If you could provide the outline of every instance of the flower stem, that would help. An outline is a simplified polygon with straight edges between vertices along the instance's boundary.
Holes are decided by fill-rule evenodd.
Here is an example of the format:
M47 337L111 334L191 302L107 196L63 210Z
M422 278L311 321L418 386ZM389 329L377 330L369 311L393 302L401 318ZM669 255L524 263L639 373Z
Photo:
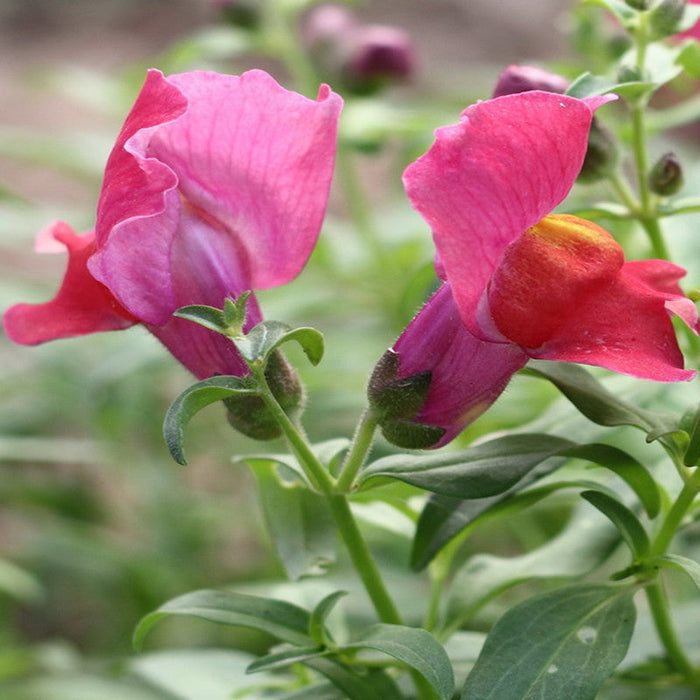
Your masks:
M363 583L365 588L381 621L385 623L396 624L402 624L402 619L394 603L387 590L375 561L351 511L347 497L342 494L334 494L329 497L329 503L335 520L355 568Z
M336 482L336 490L341 493L346 493L352 488L355 477L362 466L369 452L377 426L377 420L370 410L366 409L361 418L357 428L350 448L341 469Z
M250 368L257 382L262 397L283 431L288 442L309 480L327 499L339 532L357 572L381 621L392 624L402 624L401 617L385 585L377 565L351 511L348 499L344 494L338 492L336 481L314 453L306 439L286 414L275 398L267 383L263 369L255 363L251 363ZM357 469L361 465L376 423L366 417L357 429L356 450L350 452Z
M658 579L644 588L656 629L668 657L674 668L684 676L689 684L696 692L700 693L700 677L688 659L673 627L666 595L660 581Z
M700 674L695 670L687 657L673 626L670 614L667 597L661 582L658 578L644 588L656 630L670 661L676 670L683 674L690 686L700 693ZM687 480L665 518L650 548L651 558L664 554L668 548L683 519L700 489L700 470L695 470L691 477Z

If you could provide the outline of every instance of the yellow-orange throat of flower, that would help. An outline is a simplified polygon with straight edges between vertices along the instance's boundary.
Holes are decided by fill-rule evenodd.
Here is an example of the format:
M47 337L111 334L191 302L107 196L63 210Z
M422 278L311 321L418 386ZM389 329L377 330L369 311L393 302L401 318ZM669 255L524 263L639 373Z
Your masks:
M527 230L507 247L489 283L487 294L489 309L493 320L500 333L513 342L528 348L537 348L555 335L557 330L592 296L597 294L616 278L624 262L623 250L610 234L598 225L571 215L549 215Z

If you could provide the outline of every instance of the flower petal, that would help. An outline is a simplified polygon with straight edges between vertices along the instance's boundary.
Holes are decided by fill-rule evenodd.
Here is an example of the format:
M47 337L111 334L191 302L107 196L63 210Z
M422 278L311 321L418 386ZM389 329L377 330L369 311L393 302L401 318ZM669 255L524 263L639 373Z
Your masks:
M445 283L428 301L405 330L392 348L399 354L399 377L405 377L427 371L431 372L431 383L425 403L413 420L444 428L447 432L434 447L439 447L451 441L456 435L485 411L500 395L514 373L525 365L529 357L515 344L482 341L470 333L463 325L449 284Z
M229 292L274 286L291 280L303 267L315 243L323 219L333 169L337 124L342 100L323 86L316 101L284 89L263 71L251 71L239 77L200 71L160 78L185 101L186 107L176 119L136 131L123 146L133 156L132 170L138 169L148 174L143 198L122 211L123 219L112 223L103 246L90 266L96 276L111 287L123 303L151 324L163 324L178 304L175 279L194 275L205 279L215 270L219 288ZM182 218L199 219L197 245L209 262L197 268L197 260L173 256L177 238L195 235ZM195 299L186 303L220 303L222 299ZM168 93L159 83L156 100ZM124 178L124 186L131 188L130 179ZM149 246L141 244L147 235Z
M683 358L678 345L668 309L679 309L684 320L694 320L688 305L693 303L682 295L677 283L686 271L664 260L625 262L618 278L610 285L582 301L553 338L535 351L526 350L532 357L581 363L603 367L617 372L658 381L679 381L692 379L697 372L683 369ZM698 333L697 314L694 329Z
M474 317L479 298L508 244L554 209L566 197L574 182L584 159L593 111L613 96L583 100L539 91L502 96L466 108L459 124L438 129L435 142L428 152L408 167L403 176L409 200L431 226L438 254L465 324L473 333L480 333Z
M7 336L14 342L27 345L33 345L55 339L84 335L92 332L125 329L138 321L116 302L117 301L107 288L92 277L85 263L95 249L95 238L92 232L79 236L65 223L57 222L41 232L40 248L55 250L47 241L49 236L69 251L69 261L60 290L53 300L42 304L16 304L4 313L3 323Z

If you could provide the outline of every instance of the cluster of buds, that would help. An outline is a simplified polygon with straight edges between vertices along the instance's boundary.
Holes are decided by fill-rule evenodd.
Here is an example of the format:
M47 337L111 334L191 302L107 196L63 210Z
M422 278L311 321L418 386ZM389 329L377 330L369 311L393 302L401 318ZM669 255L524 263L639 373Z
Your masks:
M349 9L340 5L328 4L314 7L304 18L302 26L302 39L318 69L325 79L334 84L340 84L345 91L357 94L372 94L385 85L405 81L415 73L415 49L408 33L397 27L379 24L362 24Z

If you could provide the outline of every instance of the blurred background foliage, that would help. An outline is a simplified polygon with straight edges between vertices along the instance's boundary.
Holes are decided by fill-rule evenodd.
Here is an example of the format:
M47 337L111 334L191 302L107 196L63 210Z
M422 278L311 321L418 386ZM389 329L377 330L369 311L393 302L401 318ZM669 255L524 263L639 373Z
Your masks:
M267 641L254 634L177 621L155 629L148 648L170 648L131 659L130 635L139 618L173 596L198 588L236 584L238 590L274 589L281 598L290 594L262 523L253 476L230 456L259 451L260 446L232 432L217 406L196 417L185 438L191 463L186 469L172 463L161 437L162 418L171 400L191 382L187 374L143 329L56 342L28 350L0 341L0 698L50 700L183 698L190 700L225 698L247 663L245 654L211 647L260 650ZM365 381L374 363L410 319L433 283L430 234L403 197L400 176L405 165L428 147L435 126L453 122L468 103L489 96L497 74L511 62L540 62L573 76L582 57L568 45L573 33L601 61L585 16L572 23L568 1L377 0L353 5L363 20L390 23L408 30L415 41L418 69L410 81L369 97L346 95L339 171L321 241L306 270L292 285L260 294L266 317L317 327L326 336L327 352L321 367L310 369L302 357L291 354L306 383L309 399L305 423L313 441L349 435L364 404ZM246 31L225 23L220 4L210 0L0 0L0 308L19 301L43 301L54 293L65 264L61 256L37 256L31 248L35 234L54 219L65 219L79 231L91 228L104 165L115 136L149 65L170 73L205 67L235 73L254 66L266 68L291 88L286 68L252 46ZM541 543L561 526L571 503L565 499L516 517L470 539L466 550L514 554ZM540 417L554 397L553 389L531 379L517 377L501 401L461 437L461 445L477 436ZM382 512L368 514L380 560L407 599L426 583L407 569L411 523ZM317 600L330 583L312 578L301 589ZM178 643L201 647L200 655L178 656ZM560 409L541 420L565 426ZM406 487L394 487L401 499L415 495ZM687 235L672 243L682 255ZM342 561L330 574L342 578ZM356 203L346 195L360 189Z

